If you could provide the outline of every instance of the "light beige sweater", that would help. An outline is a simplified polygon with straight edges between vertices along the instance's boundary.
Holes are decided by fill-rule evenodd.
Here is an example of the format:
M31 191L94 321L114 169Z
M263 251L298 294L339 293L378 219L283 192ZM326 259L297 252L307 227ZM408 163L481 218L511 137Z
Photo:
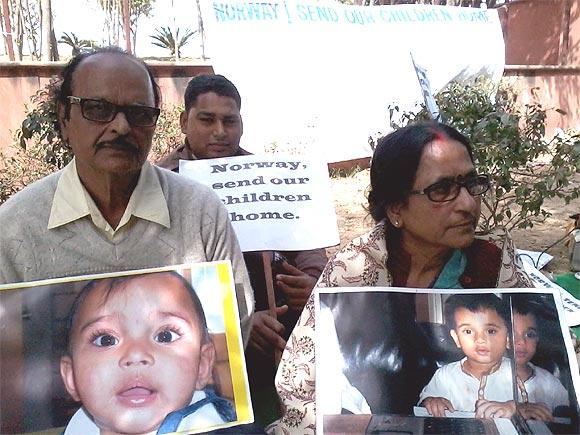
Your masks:
M53 198L61 172L54 173L23 189L0 207L0 284L109 272L129 270L219 260L231 260L236 284L237 301L245 344L249 338L250 317L254 307L254 298L241 252L225 208L219 199L211 189L172 172L156 167L152 167L158 177L169 208L170 218L170 228L135 217L131 227L120 240L112 242L94 226L89 216L50 230L47 226Z

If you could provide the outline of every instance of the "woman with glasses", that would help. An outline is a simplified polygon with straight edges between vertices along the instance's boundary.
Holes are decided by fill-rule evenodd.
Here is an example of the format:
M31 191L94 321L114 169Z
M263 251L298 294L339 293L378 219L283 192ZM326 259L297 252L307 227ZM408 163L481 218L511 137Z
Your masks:
M532 287L515 254L515 249L505 230L485 240L475 236L481 208L481 196L490 189L489 176L477 173L471 146L466 138L454 128L435 122L425 122L407 126L380 139L372 159L368 197L368 210L377 224L371 231L351 241L328 262L317 285L321 287L383 286L421 288L461 288ZM336 326L339 336L366 336L371 328L365 327L370 312L380 310L385 326L380 338L383 351L395 355L393 366L383 371L392 373L363 393L373 412L406 413L416 401L416 395L431 371L426 355L409 354L402 345L404 340L420 340L415 324L415 300L412 294L400 294L400 298L392 297L388 305L377 308L377 301L369 299L348 306L349 320L339 321ZM287 412L272 430L307 433L315 424L314 365L314 349L306 344L314 342L314 306L312 296L287 344L276 378L276 386ZM384 397L385 383L408 383L400 386L393 391L408 391L407 397ZM331 307L336 318L342 307Z

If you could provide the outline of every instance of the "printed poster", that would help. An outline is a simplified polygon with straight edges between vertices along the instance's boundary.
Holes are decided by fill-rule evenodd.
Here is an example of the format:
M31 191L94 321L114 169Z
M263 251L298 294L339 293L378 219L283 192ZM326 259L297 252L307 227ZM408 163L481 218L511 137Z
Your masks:
M45 434L87 435L113 431L119 433L196 433L253 421L231 265L226 261L49 280L0 286L0 433L8 434L41 432Z
M495 294L485 290L462 291L391 288L320 288L316 300L316 383L317 433L467 433L524 433L531 428L537 433L579 433L578 388L579 384L578 366L558 292L532 289L498 289Z

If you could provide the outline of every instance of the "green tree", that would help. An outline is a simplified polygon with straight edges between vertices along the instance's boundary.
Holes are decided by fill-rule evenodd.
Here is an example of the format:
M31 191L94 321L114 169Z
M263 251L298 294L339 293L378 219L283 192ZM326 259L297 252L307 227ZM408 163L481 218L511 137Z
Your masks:
M0 204L28 184L63 167L72 157L70 150L60 139L57 129L57 121L54 94L58 85L56 81L52 81L45 87L40 89L32 98L33 108L27 110L27 114L20 127L15 134L15 142L8 153L8 157L2 156L6 167L0 174Z
M40 47L39 43L40 33L40 12L38 0L30 2L27 0L2 0L2 10L3 14L2 27L4 34L5 43L10 60L22 60L26 41L29 54L32 59L36 60L40 59Z
M41 31L41 59L45 61L58 60L58 56L56 40L54 33L51 0L40 0Z
M0 152L0 158L5 164L3 169L0 173L0 205L12 195L27 185L63 167L71 160L73 155L69 146L61 140L58 130L55 99L54 95L59 85L59 81L51 81L48 85L38 91L32 98L32 107L26 109L26 115L15 135L14 142L5 155ZM182 142L182 136L179 126L179 116L182 110L181 106L163 105L157 125L149 158L153 162L168 154L170 150Z
M207 59L205 52L205 32L201 8L200 0L196 0L197 11L198 19L198 32L200 36L201 44L202 55L202 59Z
M494 190L482 198L482 217L479 228L486 233L496 226L504 226L509 229L532 227L534 219L550 217L550 212L543 208L544 201L549 198L559 198L568 203L580 196L580 187L569 187L569 182L576 172L580 171L580 133L570 130L556 135L550 139L545 136L546 109L537 101L521 104L513 87L505 79L497 89L487 81L479 80L474 84L451 83L435 97L445 122L456 128L469 138L474 148L474 155L479 172L490 174ZM400 112L397 106L391 108L391 126L397 128L414 121L428 119L425 109L416 114Z
M133 53L136 49L137 33L139 19L142 17L150 17L154 0L130 0L130 18L132 39Z
M105 28L107 36L106 44L111 45L119 45L119 33L123 27L123 0L98 0L99 5L105 13ZM151 15L152 6L155 0L129 0L130 18L130 32L132 36L132 50L135 51L137 36L138 21L143 16L147 17Z
M169 27L156 28L155 34L149 36L155 41L151 43L153 44L170 51L171 55L177 59L181 58L181 49L189 43L190 38L194 36L197 32L189 29L185 29L185 33L180 37L180 30L182 29L176 28L175 35Z
M34 59L40 59L40 40L39 36L40 30L40 13L38 1L26 0L17 0L20 6L20 10L25 13L20 13L21 17L22 35L27 42L29 52L33 60Z
M107 45L118 45L119 41L119 32L121 27L122 7L122 0L98 0L99 5L105 13L105 22L106 40L102 41Z
M95 48L96 44L94 41L84 39L80 39L72 32L70 33L64 32L58 42L68 45L72 48L72 56L75 56L79 54L83 51L88 49Z

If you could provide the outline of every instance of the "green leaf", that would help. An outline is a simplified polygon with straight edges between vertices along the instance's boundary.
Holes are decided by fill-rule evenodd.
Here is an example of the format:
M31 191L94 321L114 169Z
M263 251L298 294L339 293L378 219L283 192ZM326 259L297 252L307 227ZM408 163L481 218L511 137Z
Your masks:
M478 170L490 174L496 193L487 197L488 204L482 207L492 214L489 219L480 220L489 224L488 231L508 218L510 227L526 228L533 226L533 220L551 214L544 206L545 200L556 196L565 200L578 197L576 189L571 190L568 186L575 172L580 172L580 133L570 130L547 141L545 137L546 110L538 103L520 104L517 89L506 80L502 81L497 89L486 79L478 79L472 86L452 82L436 95L437 102L448 123L466 135L472 143L474 156ZM398 118L403 121L401 127L415 121L426 119L423 111L418 114L400 113ZM556 109L557 113L566 114L562 110ZM495 91L495 98L489 98Z

